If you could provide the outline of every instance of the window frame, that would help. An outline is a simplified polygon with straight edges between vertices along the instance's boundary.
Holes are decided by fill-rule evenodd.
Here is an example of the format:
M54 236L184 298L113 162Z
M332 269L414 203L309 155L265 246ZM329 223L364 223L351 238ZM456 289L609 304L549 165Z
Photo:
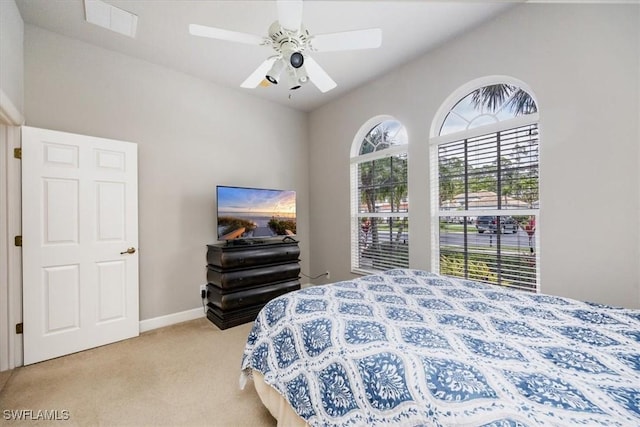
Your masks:
M363 268L358 261L360 256L359 252L360 224L362 218L406 218L409 222L409 209L408 166L409 158L408 135L406 143L396 144L380 150L364 154L359 154L366 137L379 125L386 121L396 121L406 130L404 124L393 116L381 115L370 119L361 126L352 143L349 162L350 166L350 273L363 275L377 273L382 270ZM358 164L383 159L398 155L405 155L407 162L407 210L403 212L359 212L360 201L358 175Z
M439 158L439 146L446 143L466 140L532 125L536 125L538 130L538 138L541 138L540 133L539 112L523 115L482 126L472 127L465 130L442 135L438 135L450 111L463 99L475 90L488 85L505 83L516 86L526 91L538 105L537 99L529 87L524 83L510 77L502 76L495 76L477 79L466 84L454 91L440 107L432 123L429 141L429 166L431 217L430 225L431 237L431 269L436 272L440 272L440 218L447 216L452 216L449 210L447 215L440 207ZM540 292L540 205L536 208L521 209L468 209L455 211L455 216L510 216L527 215L534 216L536 221L535 240L535 258L536 280L535 292ZM541 146L538 141L538 173L540 169ZM540 187L540 176L538 175L538 190Z

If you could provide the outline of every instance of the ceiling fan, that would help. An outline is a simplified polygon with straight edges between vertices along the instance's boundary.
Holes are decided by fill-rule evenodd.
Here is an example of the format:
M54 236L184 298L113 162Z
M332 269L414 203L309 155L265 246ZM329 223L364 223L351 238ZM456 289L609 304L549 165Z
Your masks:
M377 28L313 35L302 25L303 0L277 0L278 18L269 28L267 37L195 24L189 25L189 30L192 35L248 44L269 46L276 52L260 64L256 70L240 85L245 88L255 88L266 80L273 84L279 84L283 72L287 73L290 90L297 89L310 80L323 94L338 85L308 53L312 51L320 52L376 48L380 46L382 41L382 30Z

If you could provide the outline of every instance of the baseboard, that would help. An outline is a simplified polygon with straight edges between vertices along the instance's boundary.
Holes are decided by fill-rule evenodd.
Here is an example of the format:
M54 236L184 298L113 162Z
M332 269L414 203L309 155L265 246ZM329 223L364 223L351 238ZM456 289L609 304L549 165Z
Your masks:
M140 333L163 327L169 326L175 324L204 317L206 316L202 307L153 318L140 321L139 326Z
M206 316L202 307L193 309L167 315L139 321L139 329L140 333L163 327L169 326L175 324L204 317ZM313 286L310 282L309 283L301 284L301 288L305 288Z

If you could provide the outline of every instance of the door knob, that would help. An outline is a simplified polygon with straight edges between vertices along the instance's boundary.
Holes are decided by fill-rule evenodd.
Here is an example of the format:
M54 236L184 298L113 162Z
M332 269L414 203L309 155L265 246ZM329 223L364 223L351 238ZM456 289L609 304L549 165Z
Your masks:
M127 251L120 252L121 256L123 254L132 254L136 252L136 249L133 247L131 247L126 250Z

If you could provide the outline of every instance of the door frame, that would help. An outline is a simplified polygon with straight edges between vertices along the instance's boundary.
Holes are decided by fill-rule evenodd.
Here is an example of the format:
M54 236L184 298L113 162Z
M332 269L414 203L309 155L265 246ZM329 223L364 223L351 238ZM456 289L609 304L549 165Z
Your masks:
M22 335L16 334L15 325L22 321L22 257L21 248L14 246L13 237L21 234L21 165L19 160L13 157L14 148L21 148L20 126L24 124L24 117L0 88L0 165L4 166L0 170L4 171L0 177L0 211L6 220L0 226L0 360L0 371L9 370L23 365L23 354Z

